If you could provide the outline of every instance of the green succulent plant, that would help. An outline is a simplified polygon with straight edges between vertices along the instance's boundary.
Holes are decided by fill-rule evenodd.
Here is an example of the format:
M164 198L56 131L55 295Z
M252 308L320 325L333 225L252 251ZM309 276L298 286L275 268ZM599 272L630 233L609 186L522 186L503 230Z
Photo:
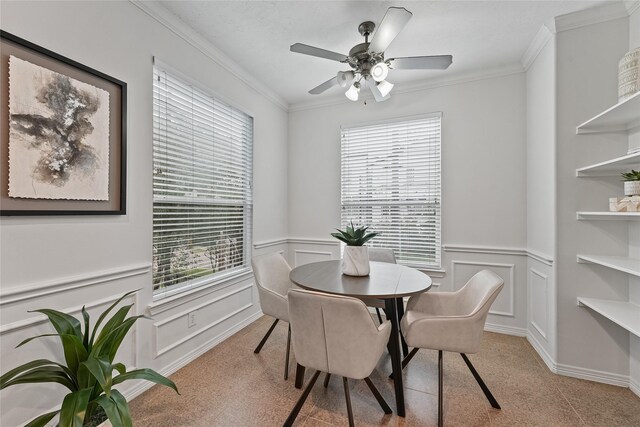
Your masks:
M351 222L349 226L348 224L345 231L339 229L335 229L338 231L330 235L350 246L362 246L368 241L380 233L374 232L367 233L366 231L369 227L368 226L354 227L353 222Z
M9 371L0 377L0 389L19 384L36 383L58 383L70 390L63 399L60 409L40 416L28 423L25 427L43 427L59 414L59 427L81 427L90 420L95 411L100 407L114 427L132 427L132 422L126 398L117 389L111 388L127 380L146 380L170 387L179 394L175 383L151 369L139 369L128 371L122 363L114 363L114 359L119 348L130 329L138 319L147 316L139 315L126 317L134 304L124 306L118 310L106 321L107 315L124 299L138 290L126 293L102 313L97 320L92 330L90 330L90 316L83 306L82 311L84 329L79 320L65 313L49 309L33 310L45 315L57 333L44 334L29 338L21 342L17 348L35 339L43 337L59 337L63 348L65 363L61 364L47 359L40 359L29 362ZM117 370L118 376L111 375Z
M637 171L632 169L630 172L625 172L620 174L622 175L623 181L640 181L640 171Z

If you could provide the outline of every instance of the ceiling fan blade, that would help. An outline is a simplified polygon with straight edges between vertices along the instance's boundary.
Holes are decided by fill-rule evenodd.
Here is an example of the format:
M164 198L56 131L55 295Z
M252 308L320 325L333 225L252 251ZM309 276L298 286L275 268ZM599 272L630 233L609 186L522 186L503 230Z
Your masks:
M369 87L377 103L378 102L382 102L388 100L390 97L390 95L383 96L378 87L376 83L373 79L369 78L368 80L367 78L367 84Z
M307 45L301 43L297 43L290 46L290 50L293 52L304 54L317 57L333 60L340 62L345 62L348 58L346 55L323 49Z
M394 7L390 7L387 11L382 21L378 27L369 45L369 51L379 53L384 52L391 43L402 30L412 16L412 13L404 8Z
M314 95L322 93L327 90L334 86L338 85L338 81L337 76L336 76L323 83L316 87L310 90L309 93Z
M452 55L438 55L436 56L423 56L411 57L393 58L389 60L393 69L438 69L443 70L448 68L452 62Z

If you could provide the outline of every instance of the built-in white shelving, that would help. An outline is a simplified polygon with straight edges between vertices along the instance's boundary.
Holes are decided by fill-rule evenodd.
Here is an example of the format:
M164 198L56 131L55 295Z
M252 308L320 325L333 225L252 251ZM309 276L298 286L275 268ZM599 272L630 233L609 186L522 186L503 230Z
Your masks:
M580 220L635 220L640 219L640 212L612 212L604 211L600 212L584 211L578 211L577 214L577 219Z
M640 338L640 306L630 302L578 297L577 300L579 305L585 306L627 330Z
M576 134L602 133L609 132L627 132L640 126L640 91L625 100L613 106L578 126L576 129Z
M640 277L640 260L632 258L619 256L610 256L590 255L580 254L576 256L579 263L591 263L596 264L626 273L632 275Z
M640 152L629 154L613 159L580 168L576 170L576 176L579 177L602 176L616 176L623 172L627 171L630 169L636 169L640 168Z

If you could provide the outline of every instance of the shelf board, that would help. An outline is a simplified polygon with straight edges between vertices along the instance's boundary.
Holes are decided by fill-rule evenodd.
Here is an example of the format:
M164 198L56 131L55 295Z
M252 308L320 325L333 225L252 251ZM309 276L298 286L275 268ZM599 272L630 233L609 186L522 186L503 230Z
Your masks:
M618 256L582 255L578 253L577 257L578 263L591 263L603 266L632 275L640 277L640 260L626 257Z
M576 176L579 177L602 176L617 176L621 173L630 169L635 169L640 168L640 152L629 154L613 159L580 168L576 170Z
M600 212L582 211L576 212L578 220L633 220L640 219L640 212L612 212L604 211Z
M607 132L626 132L640 126L640 91L625 100L613 106L578 126L576 129L576 134L602 133Z
M622 327L640 338L640 306L630 302L578 297L578 305L585 306Z

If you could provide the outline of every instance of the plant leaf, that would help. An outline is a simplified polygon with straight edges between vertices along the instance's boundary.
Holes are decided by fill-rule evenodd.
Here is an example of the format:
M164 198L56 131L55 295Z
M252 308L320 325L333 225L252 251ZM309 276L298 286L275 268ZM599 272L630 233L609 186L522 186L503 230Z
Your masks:
M82 343L81 339L74 335L64 334L59 334L60 338L62 342L65 359L68 369L77 374L80 364L87 359L88 353Z
M91 392L91 389L87 388L67 394L63 400L60 412L59 427L83 427L86 409L88 405Z
M163 376L152 369L145 368L143 369L139 369L127 372L128 373L121 374L113 378L113 385L116 385L128 380L135 379L141 379L153 382L159 384L164 385L173 389L179 394L180 394L175 383L169 379Z
M60 334L67 334L74 335L81 339L82 335L80 322L75 317L59 311L48 309L39 309L32 312L38 312L46 315L56 330Z
M90 356L80 365L85 367L97 381L108 398L111 394L112 378L112 374L113 368L109 361L104 358L95 358Z
M95 342L91 353L94 357L98 357L106 355L115 355L122 341L135 322L140 318L147 318L143 315L128 317L122 324L111 331L105 336L100 338ZM108 360L113 361L113 357Z
M15 376L4 383L2 388L4 388L19 384L40 383L57 383L63 385L71 391L76 391L77 387L64 370L59 367L53 366L42 366Z
M84 328L83 341L83 345L88 352L91 350L89 344L90 322L90 317L84 306L83 306L81 310L82 315L84 320Z
M120 308L107 322L102 329L98 335L97 340L100 341L100 338L106 335L111 331L122 324L131 308L134 305L132 304Z
M38 338L45 337L60 336L60 334L57 333L53 334L44 334L32 337L24 340L15 347L18 348L24 345L33 340Z
M59 410L55 410L57 411L50 412L39 416L32 420L27 424L23 427L45 427L48 423L50 420L54 418L56 414L58 414Z
M103 408L113 427L132 427L132 422L127 401L119 391L114 389L111 398L107 398L106 396L101 396L96 399L96 402Z
M139 291L141 289L137 289L126 293L116 301L100 315L95 325L94 324L94 329L92 333L90 341L90 345L93 345L95 337L96 332L98 328L102 322L111 311L114 308L125 298Z
M0 377L0 389L5 388L5 383L14 377L18 375L28 371L32 369L44 366L61 366L55 362L45 359L38 359L19 366L7 372Z
M126 372L126 368L124 364L120 363L115 363L117 364L113 364L113 368L119 372L121 374L127 373Z

